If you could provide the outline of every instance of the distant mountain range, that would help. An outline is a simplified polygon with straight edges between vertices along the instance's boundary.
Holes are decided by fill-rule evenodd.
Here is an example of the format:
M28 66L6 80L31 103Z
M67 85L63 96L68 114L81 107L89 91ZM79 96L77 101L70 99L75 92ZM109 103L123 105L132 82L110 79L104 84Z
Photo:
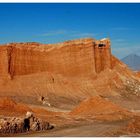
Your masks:
M140 56L139 56L135 54L131 54L127 56L120 60L123 62L128 65L131 69L136 71L140 71Z

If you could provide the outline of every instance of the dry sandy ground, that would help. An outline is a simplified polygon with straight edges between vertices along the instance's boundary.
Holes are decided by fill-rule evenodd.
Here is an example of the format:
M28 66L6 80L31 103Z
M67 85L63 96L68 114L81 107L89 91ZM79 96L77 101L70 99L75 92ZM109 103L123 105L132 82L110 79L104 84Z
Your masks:
M108 136L107 134L118 130L119 129L123 126L127 124L127 121L122 121L118 122L101 122L103 123L99 122L95 122L82 125L84 124L79 125L75 126L68 126L65 128L57 128L53 130L41 132L30 133L13 135L13 136L28 137L95 137Z
M34 112L38 114L38 117L41 117L48 121L52 124L55 124L55 128L51 130L44 131L38 132L30 132L19 134L14 134L2 135L0 136L17 137L85 137L112 136L123 136L123 134L116 133L126 126L131 119L126 117L125 119L121 120L116 120L112 118L111 122L110 120L109 122L108 119L106 121L96 120L93 118L83 117L85 116L79 116L79 118L75 118L75 116L68 115L70 111L71 110L57 108L55 107L47 107L36 103L37 104L27 104L29 108L31 108ZM110 101L102 99L101 97L96 97L92 99L94 100L89 100L92 108L93 107L95 108L91 110L94 112L89 112L92 116L93 117L96 110L96 113L100 112L100 110L105 112L107 110L109 110L108 108L103 110L103 105L102 108L101 110L101 105L107 104L109 105L110 109L113 109L117 107L113 105L110 102ZM85 101L84 100L84 104L85 106L85 102L87 107L88 100ZM100 105L96 104L96 101L100 101ZM114 114L113 116L111 115L110 117L114 117ZM106 117L108 116L104 116L104 120ZM82 107L83 111L85 108ZM121 110L123 109L119 108L121 112ZM124 136L128 136L130 135L126 135ZM82 106L80 105L79 105L80 107ZM89 110L87 109L86 109L87 111ZM109 111L113 112L112 111L112 110ZM138 114L140 113L138 112L137 112ZM116 114L115 117L117 117Z

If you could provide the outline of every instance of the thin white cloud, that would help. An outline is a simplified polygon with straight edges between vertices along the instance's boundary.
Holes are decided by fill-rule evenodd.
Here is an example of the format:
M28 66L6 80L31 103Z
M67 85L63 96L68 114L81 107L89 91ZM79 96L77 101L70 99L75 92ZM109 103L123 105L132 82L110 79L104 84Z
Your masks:
M94 37L98 34L88 33L83 33L85 32L81 33L72 34L73 37Z
M72 37L77 37L75 38L80 37L82 37L80 38L85 37L94 37L98 35L96 34L95 34L88 32L83 32L75 31L61 30L58 30L54 31L49 31L40 35L41 36L47 37L45 36L49 37L61 35L61 36L66 35Z
M54 31L50 31L42 34L41 36L53 36L66 34L68 32L65 30L58 30Z

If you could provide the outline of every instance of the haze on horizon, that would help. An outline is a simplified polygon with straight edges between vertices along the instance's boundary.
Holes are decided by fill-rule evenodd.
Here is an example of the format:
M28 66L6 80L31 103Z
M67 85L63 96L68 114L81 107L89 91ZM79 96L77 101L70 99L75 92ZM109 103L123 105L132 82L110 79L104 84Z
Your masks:
M140 54L140 27L139 29L140 21L140 4L133 3L129 4L127 3L123 4L116 4L114 3L110 4L104 3L100 4L90 3L89 4L83 3L71 3L67 4L61 3L53 3L55 4L47 3L32 3L28 4L24 3L13 3L5 4L0 3L0 15L1 19L0 26L0 44L12 42L30 42L51 43L62 42L66 40L81 38L90 37L98 39L105 38L111 38L112 53L119 58L122 58L129 54L133 52L133 53Z

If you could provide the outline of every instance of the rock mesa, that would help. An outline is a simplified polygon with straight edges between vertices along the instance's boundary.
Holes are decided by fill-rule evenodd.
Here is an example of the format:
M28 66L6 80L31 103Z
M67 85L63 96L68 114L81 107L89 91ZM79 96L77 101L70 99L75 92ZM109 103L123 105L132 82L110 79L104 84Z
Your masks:
M62 74L65 76L85 76L89 75L89 76L97 74L95 73L99 73L103 70L107 68L111 68L111 57L110 40L108 39L97 40L89 38L85 39L82 39L70 41L67 41L63 43L54 44L50 44L28 43L12 43L0 46L0 76L4 76L8 75L12 78L17 75L25 75L35 73L43 72L45 71L54 73L58 74Z

